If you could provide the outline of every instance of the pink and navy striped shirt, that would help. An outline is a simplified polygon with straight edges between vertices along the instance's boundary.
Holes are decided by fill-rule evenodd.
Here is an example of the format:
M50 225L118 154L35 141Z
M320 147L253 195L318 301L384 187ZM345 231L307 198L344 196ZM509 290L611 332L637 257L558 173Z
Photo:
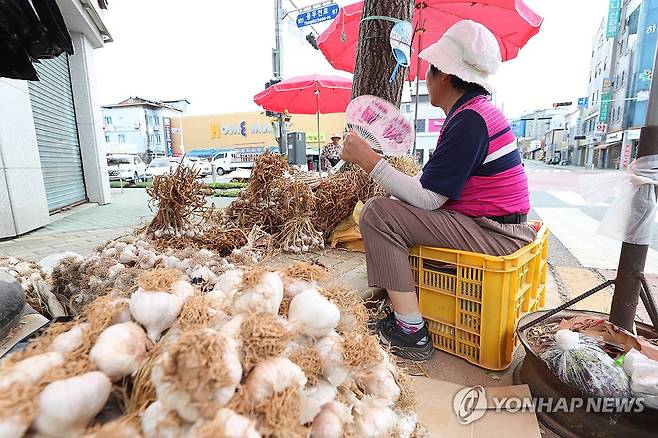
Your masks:
M423 170L421 181L423 187L450 198L442 208L458 212L471 217L489 217L528 212L530 208L528 182L517 146L515 137L505 117L490 101L486 96L476 93L466 93L453 107L448 116L439 137L436 149Z

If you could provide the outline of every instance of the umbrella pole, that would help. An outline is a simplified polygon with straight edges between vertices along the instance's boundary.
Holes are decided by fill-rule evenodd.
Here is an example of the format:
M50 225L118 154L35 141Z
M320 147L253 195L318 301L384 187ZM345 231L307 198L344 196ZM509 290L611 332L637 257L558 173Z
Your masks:
M412 151L412 155L414 158L416 153L417 135L418 108L419 100L419 80L421 60L417 54L416 86L415 104L414 117L414 139ZM419 5L419 9L420 9L418 22L421 28L416 30L420 33L419 34L417 50L419 54L422 47L422 39L424 31L422 20L422 15L424 7L424 3L421 2Z
M317 82L316 87L315 93L316 97L316 108L317 130L317 135L318 157L318 172L320 177L322 177L321 160L321 152L320 129L320 121L319 98L319 91L317 87Z

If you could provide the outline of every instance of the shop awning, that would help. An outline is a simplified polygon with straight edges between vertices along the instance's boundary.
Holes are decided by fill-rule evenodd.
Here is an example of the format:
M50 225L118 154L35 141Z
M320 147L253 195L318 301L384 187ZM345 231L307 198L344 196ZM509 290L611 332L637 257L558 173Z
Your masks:
M621 141L617 141L615 142L614 142L603 144L600 145L595 147L594 150L602 150L606 149L611 146L621 145Z

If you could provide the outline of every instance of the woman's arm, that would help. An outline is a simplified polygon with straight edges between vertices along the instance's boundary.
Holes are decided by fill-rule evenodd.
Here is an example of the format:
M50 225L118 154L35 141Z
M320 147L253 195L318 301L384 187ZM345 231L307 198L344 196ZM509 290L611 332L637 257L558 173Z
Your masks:
M369 175L389 194L400 200L418 208L426 210L438 210L449 198L422 187L418 175L414 177L406 175L395 169L385 159L380 159L375 165Z

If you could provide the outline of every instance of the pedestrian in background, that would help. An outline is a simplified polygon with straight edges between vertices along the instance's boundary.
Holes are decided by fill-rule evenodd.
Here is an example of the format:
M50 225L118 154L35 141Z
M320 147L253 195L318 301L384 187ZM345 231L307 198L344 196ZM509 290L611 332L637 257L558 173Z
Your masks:
M339 133L334 133L331 138L331 142L325 146L322 150L320 159L322 168L322 170L329 171L341 160L341 156L343 147L340 143L342 137Z

